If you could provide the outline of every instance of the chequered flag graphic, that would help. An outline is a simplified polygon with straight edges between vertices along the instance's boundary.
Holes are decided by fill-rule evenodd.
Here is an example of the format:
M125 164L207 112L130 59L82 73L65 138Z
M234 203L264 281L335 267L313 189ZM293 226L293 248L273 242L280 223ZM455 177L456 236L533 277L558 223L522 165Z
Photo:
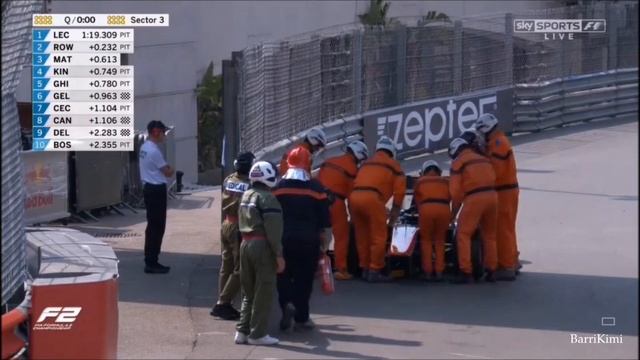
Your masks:
M122 117L121 120L121 124L130 124L131 120L130 117L126 116L128 117Z
M127 137L131 135L130 129L122 129L120 133L121 133L121 136L127 136Z
M125 93L121 93L120 98L121 96L121 99L125 100L129 100L131 96L132 95L128 92L123 92Z

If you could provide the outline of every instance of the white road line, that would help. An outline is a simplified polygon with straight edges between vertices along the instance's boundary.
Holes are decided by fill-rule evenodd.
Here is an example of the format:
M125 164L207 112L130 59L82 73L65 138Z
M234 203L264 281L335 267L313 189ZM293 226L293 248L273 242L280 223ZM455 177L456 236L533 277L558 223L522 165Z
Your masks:
M216 331L211 331L207 332L203 332L197 333L197 336L210 335L229 335L229 336L233 335L226 332Z
M481 359L491 359L491 358L483 356L472 355L459 353L448 353L451 355L461 356L465 357Z

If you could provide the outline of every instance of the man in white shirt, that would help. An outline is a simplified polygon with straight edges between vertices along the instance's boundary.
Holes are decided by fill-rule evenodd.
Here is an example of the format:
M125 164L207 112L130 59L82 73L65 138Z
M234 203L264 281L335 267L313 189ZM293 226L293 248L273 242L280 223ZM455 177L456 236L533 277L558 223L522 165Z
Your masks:
M139 154L139 164L141 179L144 185L143 189L147 220L147 225L145 233L145 245L144 249L145 259L144 273L163 274L169 272L170 267L161 265L158 261L166 223L167 201L167 180L174 175L174 169L167 164L158 145L164 141L167 128L161 121L153 120L147 125L148 139L141 147Z

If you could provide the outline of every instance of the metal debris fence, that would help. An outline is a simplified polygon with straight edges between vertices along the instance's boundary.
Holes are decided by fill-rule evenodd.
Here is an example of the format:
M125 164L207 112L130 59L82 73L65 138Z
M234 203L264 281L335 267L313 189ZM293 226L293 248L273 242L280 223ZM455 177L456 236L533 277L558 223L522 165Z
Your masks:
M15 92L18 86L23 66L30 62L30 51L32 14L42 11L44 2L36 0L2 1L2 147L2 236L1 240L2 248L2 305L6 304L12 294L22 286L26 274L24 245L26 239L24 229L24 207L25 197L24 178L20 154L21 146L20 126Z
M638 66L638 2L615 2L596 2L576 6L454 19L449 22L431 22L421 18L401 18L393 26L371 27L355 24L334 27L273 42L267 42L244 49L239 60L238 120L241 149L255 152L284 140L294 140L295 135L314 126L375 110L440 97L457 95L477 90L500 86L542 82L559 78ZM576 34L574 40L545 40L543 34L514 32L514 19L607 19L607 32ZM343 137L354 135L345 133Z

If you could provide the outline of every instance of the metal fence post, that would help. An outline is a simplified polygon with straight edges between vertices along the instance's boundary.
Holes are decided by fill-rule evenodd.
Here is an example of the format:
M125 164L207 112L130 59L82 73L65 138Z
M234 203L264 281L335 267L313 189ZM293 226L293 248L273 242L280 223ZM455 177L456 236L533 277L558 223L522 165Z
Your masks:
M236 132L234 135L237 149L244 148L242 132L238 130L246 126L245 118L246 114L245 91L245 83L244 60L243 62L244 54L241 50L236 52L232 52L232 60L234 64L235 78L237 79L235 95L235 108L236 110L235 119L237 126Z
M607 70L616 69L618 66L618 27L617 22L620 20L618 14L617 7L613 4L606 2L606 29L608 36L608 51Z
M237 86L236 63L232 60L223 60L222 64L223 86L223 127L224 139L223 148L224 159L223 176L226 176L232 172L232 164L238 150L236 137L238 124L237 121Z
M362 63L363 59L362 55L363 49L363 35L361 30L356 30L354 34L353 41L353 78L354 114L359 114L362 110Z
M508 12L505 16L505 66L505 70L506 74L505 83L513 84L513 30L513 14Z
M566 44L569 42L565 41L561 41L559 45L560 49L561 72L560 75L561 78L568 76L569 71L568 70L568 65L569 67L568 60L567 51Z
M458 95L462 93L463 72L462 70L463 64L463 60L462 31L462 22L458 19L454 24L454 45L453 78L453 86L454 94Z
M396 43L396 76L397 92L396 105L404 104L406 99L406 86L407 82L406 67L407 62L406 53L407 27L400 25L397 30Z

